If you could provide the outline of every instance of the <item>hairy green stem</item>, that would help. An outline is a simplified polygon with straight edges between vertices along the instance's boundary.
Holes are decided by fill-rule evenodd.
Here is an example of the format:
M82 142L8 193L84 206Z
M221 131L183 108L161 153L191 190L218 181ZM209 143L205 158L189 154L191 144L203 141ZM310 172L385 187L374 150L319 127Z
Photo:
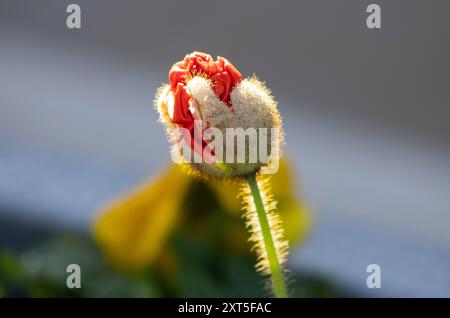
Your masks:
M272 235L272 231L270 225L265 209L264 205L255 175L246 178L249 186L256 210L261 231L265 250L269 264L271 275L273 292L276 298L284 298L288 297L287 293L281 265L278 258L276 249Z

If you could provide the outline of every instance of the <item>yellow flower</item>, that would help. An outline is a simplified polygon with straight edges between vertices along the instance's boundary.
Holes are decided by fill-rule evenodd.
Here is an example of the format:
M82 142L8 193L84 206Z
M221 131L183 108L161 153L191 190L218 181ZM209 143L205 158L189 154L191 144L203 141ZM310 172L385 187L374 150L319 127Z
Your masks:
M161 251L180 216L182 209L182 197L190 181L190 177L181 171L179 166L173 164L165 173L153 182L146 182L134 190L112 202L103 209L99 218L95 221L93 229L95 237L110 259L121 268L128 269L134 269L150 264Z
M95 220L93 228L94 236L113 264L126 271L132 271L144 268L157 260L161 263L167 264L167 260L174 260L173 250L168 246L171 235L177 232L177 226L183 225L183 229L193 232L201 230L208 226L208 219L201 217L205 214L225 211L231 221L225 222L220 230L224 245L243 255L251 255L249 251L248 234L244 226L244 221L241 217L241 203L237 197L239 185L231 183L204 183L184 173L178 165L171 165L169 169L153 182L146 182L135 190L109 204L100 211L99 217ZM278 211L284 224L286 238L291 246L304 239L310 226L310 218L304 203L296 199L290 178L292 173L287 162L281 160L279 172L272 176L272 181L274 198L279 202ZM186 215L186 210L192 210L192 202L213 199L206 196L215 196L215 201L221 206L213 207L211 211L198 211L198 209L211 209L208 205L200 205L195 207L191 213L200 215L195 221L192 215ZM200 195L193 190L200 183L211 190Z

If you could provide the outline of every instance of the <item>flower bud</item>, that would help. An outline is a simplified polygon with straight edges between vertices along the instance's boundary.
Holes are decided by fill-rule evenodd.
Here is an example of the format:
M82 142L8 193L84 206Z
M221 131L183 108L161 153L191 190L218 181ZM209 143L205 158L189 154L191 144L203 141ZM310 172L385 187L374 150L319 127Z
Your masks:
M193 171L202 176L207 176L231 178L244 177L259 172L262 167L270 164L271 160L278 160L279 153L278 149L283 139L281 121L275 101L264 84L254 77L243 79L238 70L226 59L219 57L215 62L210 55L194 51L182 61L175 63L169 73L169 85L164 85L158 90L155 100L155 106L160 115L160 119L166 127L170 141L173 147L172 154L176 153Z

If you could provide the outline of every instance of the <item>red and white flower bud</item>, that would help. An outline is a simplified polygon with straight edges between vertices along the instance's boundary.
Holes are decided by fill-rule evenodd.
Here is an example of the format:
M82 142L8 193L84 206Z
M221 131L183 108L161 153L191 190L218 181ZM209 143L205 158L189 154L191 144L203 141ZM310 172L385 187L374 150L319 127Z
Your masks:
M187 148L179 147L180 135L176 133L181 127L184 131L182 139L199 160L184 160L192 169L202 175L220 177L244 177L257 172L280 154L278 150L283 138L281 122L276 103L266 86L254 77L243 80L241 75L228 60L219 57L216 62L207 54L195 52L186 56L184 60L175 64L169 73L169 85L164 85L158 91L155 101L155 105L166 128L175 153ZM222 138L220 143L218 138Z

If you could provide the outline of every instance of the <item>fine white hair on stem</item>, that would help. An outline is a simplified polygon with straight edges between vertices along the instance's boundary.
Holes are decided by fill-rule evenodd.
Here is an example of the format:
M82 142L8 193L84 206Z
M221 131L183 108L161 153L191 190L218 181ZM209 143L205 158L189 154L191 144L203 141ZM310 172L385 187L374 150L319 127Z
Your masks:
M243 201L244 216L246 220L246 226L250 234L249 240L253 245L252 250L257 254L257 264L255 265L256 269L264 275L272 275L271 270L261 228L252 194L248 185L244 184L241 188L240 196ZM270 177L266 176L258 176L258 184L269 224L272 237L276 251L277 262L282 266L286 263L287 259L289 246L288 242L284 237L284 233L281 219L276 209L277 202L274 199L270 191Z

